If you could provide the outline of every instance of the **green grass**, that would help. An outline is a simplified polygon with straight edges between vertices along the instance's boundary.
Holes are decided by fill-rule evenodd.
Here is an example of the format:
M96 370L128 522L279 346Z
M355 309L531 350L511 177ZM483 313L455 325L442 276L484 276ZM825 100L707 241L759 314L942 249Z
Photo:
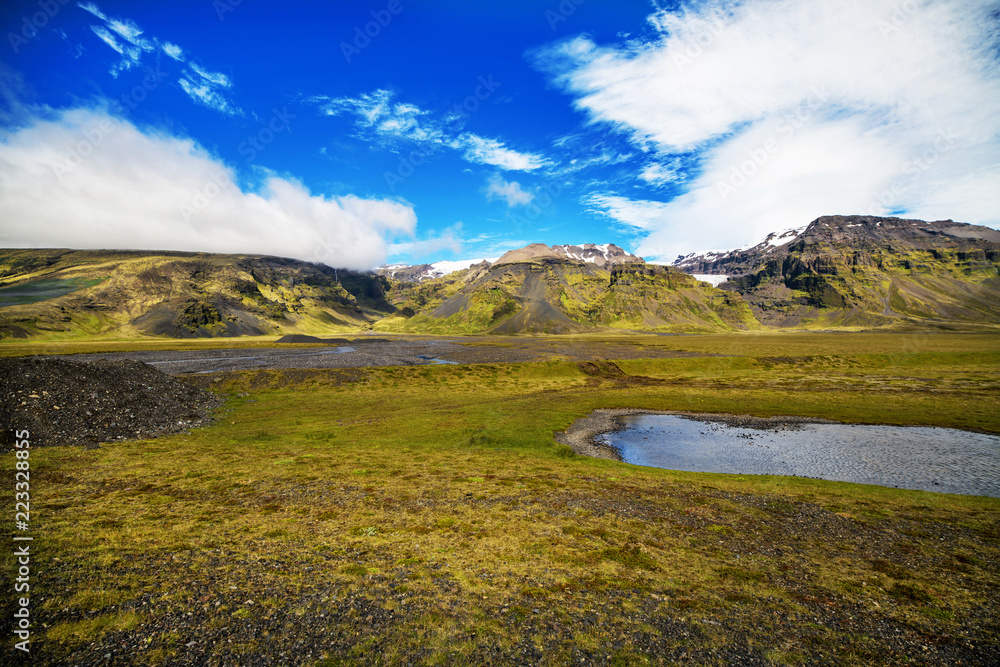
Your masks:
M635 344L692 348L737 356L618 361L622 374L593 375L570 361L300 372L257 371L200 380L230 397L215 426L185 434L147 441L106 444L97 449L32 449L32 525L35 559L42 664L64 664L74 655L103 655L120 641L143 647L133 658L140 665L186 660L237 663L286 650L289 636L309 644L312 664L457 664L566 663L640 664L688 658L717 665L750 654L777 664L945 662L959 650L966 660L1000 649L996 606L1000 585L1000 500L796 478L673 472L567 455L552 435L599 406L818 416L844 420L943 425L1000 432L997 398L998 343L994 336L952 334L929 338L907 351L905 336L644 337ZM1 456L5 488L13 488L13 456ZM15 564L3 554L4 577Z

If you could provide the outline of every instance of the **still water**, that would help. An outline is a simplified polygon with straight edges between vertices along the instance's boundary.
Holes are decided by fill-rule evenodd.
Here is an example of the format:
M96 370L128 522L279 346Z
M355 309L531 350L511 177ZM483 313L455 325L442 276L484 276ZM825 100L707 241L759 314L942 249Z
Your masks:
M1000 437L943 428L837 424L791 424L777 428L743 428L676 415L630 415L619 418L626 429L601 435L597 439L618 449L626 463L683 471L801 476L919 490L1000 497Z

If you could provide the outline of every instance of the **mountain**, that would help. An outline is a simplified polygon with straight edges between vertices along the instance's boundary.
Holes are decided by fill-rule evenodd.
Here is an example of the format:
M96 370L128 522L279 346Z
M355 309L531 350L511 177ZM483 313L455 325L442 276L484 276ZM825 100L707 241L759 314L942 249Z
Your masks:
M429 264L415 265L398 264L381 266L374 269L374 273L390 278L407 282L420 282L442 277L451 273L469 268L470 266L484 262L490 263L497 260L479 259L473 260L441 261Z
M609 267L617 264L630 263L641 264L645 261L640 257L633 255L613 244L558 245L550 247L539 242L522 248L509 251L499 258L491 260L487 259L448 261L442 261L431 264L415 265L396 264L377 267L374 272L388 277L408 282L420 282L442 277L451 273L467 269L474 265L485 262L489 265L507 263L545 257L553 259L562 258L591 263L601 267Z
M44 337L54 339L101 336L152 336L189 337L277 334L323 334L367 328L409 333L458 334L572 333L608 328L670 332L729 331L763 326L809 328L1000 326L1000 230L945 220L932 222L862 216L827 216L804 227L772 234L750 247L680 256L673 266L650 265L612 244L575 246L534 244L508 252L498 259L384 267L377 273L358 273L280 257L171 252L53 250L0 250L0 338ZM722 281L719 290L694 276Z
M748 272L758 258L792 242L805 230L807 225L779 232L769 233L760 243L731 250L719 250L698 252L676 258L672 265L685 272L695 275L711 275L715 276L742 275Z
M195 337L327 332L333 329L357 329L394 312L386 297L390 281L378 276L334 269L327 266L278 257L169 252L51 250L0 250L0 338L39 336L65 337L108 334L123 336L154 335L184 338Z
M819 218L804 228L771 235L754 246L730 251L695 254L678 258L673 266L688 273L729 276L721 288L741 294L762 324L774 326L879 326L910 324L935 326L957 323L1000 324L1000 230L946 220L929 222L917 220L863 216L829 216Z
M600 327L666 331L724 331L758 326L748 307L738 295L717 290L673 268L646 264L615 246L558 246L554 249L539 243L507 253L492 264L483 263L444 277L418 284L396 285L392 300L399 314L376 323L375 328L388 331L448 333L567 333L585 331Z

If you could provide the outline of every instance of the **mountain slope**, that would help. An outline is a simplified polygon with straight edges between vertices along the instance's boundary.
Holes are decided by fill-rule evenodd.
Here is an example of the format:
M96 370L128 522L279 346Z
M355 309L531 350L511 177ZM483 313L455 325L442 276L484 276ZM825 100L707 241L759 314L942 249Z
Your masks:
M539 242L522 248L512 250L493 260L483 259L451 261L441 261L430 264L414 265L406 265L400 264L377 267L374 273L405 282L422 282L445 276L485 262L490 265L545 258L554 259L569 259L581 262L591 263L604 268L626 263L641 264L645 262L642 258L631 254L614 244L606 244L558 245L550 247Z
M0 337L115 335L159 335L184 338L195 337L325 332L339 328L355 329L393 311L384 297L389 282L374 275L340 271L325 266L276 257L167 252L43 250L1 250L0 255Z
M1000 230L945 220L933 222L864 216L830 216L817 219L799 233L769 240L748 249L680 258L674 265L688 272L731 276L722 288L742 294L762 323L775 326L881 326L899 324L1000 323Z
M392 297L402 316L389 318L374 325L381 330L451 333L570 333L605 327L668 331L718 331L757 326L748 306L736 295L724 293L669 267L660 267L629 262L604 268L592 262L576 261L560 256L547 247L537 244L507 254L492 265L482 265L419 285L396 285Z

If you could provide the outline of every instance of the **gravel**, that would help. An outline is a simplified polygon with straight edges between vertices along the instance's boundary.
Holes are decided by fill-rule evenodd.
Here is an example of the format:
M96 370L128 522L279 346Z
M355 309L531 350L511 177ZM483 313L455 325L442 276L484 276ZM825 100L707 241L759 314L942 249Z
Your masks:
M101 442L156 437L160 435L179 432L210 423L213 411L223 402L218 396L171 377L144 363L128 359L98 360L89 363L37 356L20 358L0 358L0 424L8 425L0 445L4 450L11 447L14 430L28 429L32 446L77 445L93 448Z

